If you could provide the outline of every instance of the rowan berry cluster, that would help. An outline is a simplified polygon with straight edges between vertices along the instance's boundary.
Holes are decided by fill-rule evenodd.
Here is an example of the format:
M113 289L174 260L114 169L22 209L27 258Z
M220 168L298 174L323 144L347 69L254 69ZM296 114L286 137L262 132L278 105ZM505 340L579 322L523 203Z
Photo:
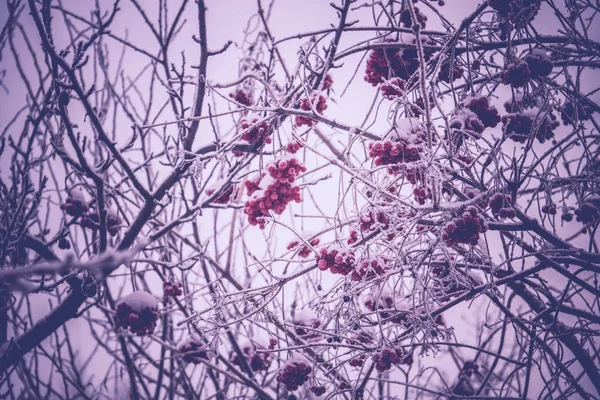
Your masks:
M373 231L377 229L385 230L389 229L390 225L390 220L386 212L382 211L372 210L372 209L367 212L359 217L359 227L360 231L365 232Z
M539 114L539 109L532 109L522 113L515 113L507 114L502 117L503 129L505 136L518 143L525 143L533 133L536 137L542 144L546 140L550 139L554 137L554 131L559 124L555 117L551 112L544 115Z
M158 308L156 299L149 293L142 291L135 291L124 298L117 304L116 313L116 322L117 326L128 330L133 334L140 336L144 336L153 333L158 321Z
M262 230L266 226L266 222L263 217L268 216L270 210L277 214L282 214L288 204L293 201L297 202L301 202L300 191L300 187L292 185L300 173L306 171L306 167L295 158L289 158L275 161L267 166L268 176L264 175L254 180L249 180L245 181L247 192L251 198L245 203L244 212L248 217L250 225L258 225Z
M107 231L111 236L115 236L118 232L120 228L121 219L115 211L109 210L106 216L106 227ZM82 227L95 231L100 228L99 220L99 216L98 212L86 212L82 215L80 223Z
M267 121L263 121L259 123L259 118L255 118L249 119L243 118L240 122L240 129L244 131L241 137L241 140L245 140L251 144L271 143L271 139L270 136L272 131L271 127Z
M423 145L426 138L426 133L421 129L413 129L407 133L399 133L392 136L390 140L380 141L369 143L369 156L374 159L374 164L377 166L389 165L388 171L391 175L401 173L401 169L398 164L414 162L419 161L424 150Z
M296 390L302 385L309 380L310 375L312 371L312 368L306 360L302 358L292 358L287 361L279 371L276 378L278 382L286 386L287 390L292 391Z
M360 281L364 279L371 279L376 276L384 274L387 270L387 266L383 260L379 259L364 259L357 263L351 274L351 279L354 281Z
M447 59L442 62L438 75L438 79L449 84L459 79L463 76L463 69L456 60Z
M266 371L270 367L271 361L270 353L266 352L256 352L257 348L253 344L248 343L241 348L241 350L247 363L253 371ZM242 362L236 353L234 354L231 361L234 365L242 366Z
M543 49L534 49L526 56L525 61L527 63L530 73L532 79L549 76L552 72L553 64L550 58Z
M301 310L303 311L296 312L293 319L293 322L295 326L295 333L304 340L311 340L320 337L320 334L314 330L319 328L321 324L321 320L312 312L309 310Z
M326 387L322 385L318 385L320 386L312 386L310 389L313 394L318 397L319 397L325 393L326 391Z
M303 244L299 251L298 251L297 255L302 258L306 258L309 257L312 251L310 247L306 245ZM287 249L287 250L291 250L299 245L301 243L298 241L293 241L288 244ZM309 242L312 247L316 246L320 243L320 239L319 238L315 238L309 241Z
M502 72L501 77L502 83L506 85L510 85L514 88L518 88L523 87L527 85L531 78L531 72L527 63L523 61L518 60L508 64Z
M491 210L494 216L497 216L503 219L506 218L516 218L516 213L512 205L512 201L510 196L506 194L500 193L495 193L491 198L489 204Z
M376 368L379 373L384 372L390 369L394 365L401 364L405 355L405 353L402 348L398 348L384 347L380 351L373 353L372 358Z
M209 352L206 346L198 340L191 339L179 347L178 351L181 356L183 361L187 363L200 364L202 360L209 360Z
M329 248L323 247L315 258L319 269L323 271L329 270L334 274L347 275L354 270L355 262L356 262L354 253L349 250L336 247L331 247Z
M543 206L542 205L541 212L543 213L551 215L556 215L557 211L556 205L553 203L548 203Z
M396 77L385 81L380 85L381 92L384 98L389 100L393 100L399 98L403 96L405 92L406 82L400 78Z
M229 94L230 99L231 98L238 103L247 106L251 106L253 102L252 99L251 95L245 91L241 89L236 89L235 91Z
M600 196L593 195L595 196L591 196L579 205L578 209L575 210L576 220L585 224L593 224L600 221Z
M491 106L487 97L480 95L475 96L466 98L461 104L461 106L469 110L475 114L485 128L490 127L496 127L501 119L498 112L497 107Z
M63 250L67 250L71 248L71 244L70 243L67 239L63 237L64 238L59 239L58 244L58 248Z
M459 217L454 219L443 227L442 239L447 246L450 246L461 243L475 245L478 243L480 233L485 233L487 230L487 225L483 216L479 214L475 207L470 207Z
M318 114L322 114L326 108L327 110L326 97L322 95L317 93L313 93L310 100L306 98L303 98L300 105L300 109L304 111L312 111L313 107ZM311 118L303 116L297 115L295 118L295 124L298 128L304 125L311 127L315 125L317 121Z
M321 86L322 84L322 90L327 90L331 88L333 83L333 79L331 75L332 74L326 74L322 81Z
M237 192L237 186L233 184L228 184L226 187L217 198L213 200L213 203L220 204L228 204ZM211 196L216 192L217 188L210 188L206 190L206 195Z
M180 296L184 293L183 292L182 288L183 286L181 282L165 281L163 283L163 297L165 301L169 298L175 298Z
M500 17L508 17L509 21L518 25L521 26L533 20L537 14L540 8L541 0L487 0L489 6L497 12Z
M570 100L566 101L562 106L560 110L561 116L562 121L564 125L574 125L576 121L582 121L589 120L593 112L593 108L589 101L586 101L586 99L583 99L575 104Z
M291 154L295 154L299 149L303 147L303 144L300 142L296 140L289 142L286 146L286 151Z
M411 14L410 9L406 8L400 12L399 20L401 25L405 28L411 28L413 25L412 15ZM425 29L426 25L427 17L420 11L418 7L414 7L414 11L417 21L418 25L420 25L421 29Z
M412 44L406 45L402 48L378 48L371 51L367 63L365 80L373 86L376 86L388 79L397 77L407 82L418 69L419 63L415 39ZM431 49L425 49L424 54L425 61L429 61L433 52ZM428 45L434 44L426 39L423 44Z
M84 192L80 189L72 189L64 203L59 207L69 215L77 217L88 211L88 206L85 200Z

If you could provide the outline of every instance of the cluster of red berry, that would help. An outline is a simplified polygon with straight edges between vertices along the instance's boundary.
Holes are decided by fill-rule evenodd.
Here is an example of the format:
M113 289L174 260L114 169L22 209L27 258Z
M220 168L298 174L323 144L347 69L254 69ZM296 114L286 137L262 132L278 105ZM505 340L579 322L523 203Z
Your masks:
M267 225L262 217L268 216L270 210L278 214L282 214L289 203L293 201L297 202L301 202L300 187L292 185L300 173L306 171L306 167L295 158L290 158L283 160L278 160L267 166L268 176L263 176L258 179L245 181L245 185L249 196L253 196L245 203L244 212L248 216L250 225L258 225L262 230Z
M528 55L526 57L524 61L520 60L514 61L506 66L501 75L502 83L506 85L510 85L515 88L525 87L532 79L536 79L541 77L545 77L551 74L553 67L553 63L543 50L534 50Z
M489 6L497 12L499 16L504 18L508 17L509 21L518 25L521 26L533 20L537 14L540 8L541 0L487 0Z
M516 218L516 213L512 205L512 201L510 196L506 194L500 193L496 193L490 198L489 205L492 212L494 216L497 216L503 219L506 218Z
M332 74L326 74L322 81L321 86L322 84L322 90L327 90L331 88L333 84L333 79L331 75Z
M526 143L533 133L541 143L554 137L554 131L559 124L552 112L545 115L538 115L537 110L529 110L522 113L515 113L507 114L502 117L503 129L505 136L518 143ZM535 126L537 121L537 127Z
M424 138L422 134L415 132L412 140L405 137L400 137L395 141L388 140L369 143L369 156L373 158L376 166L392 165L388 169L388 173L393 174L398 174L400 170L397 165L403 163L414 162L419 161L423 150L423 146Z
M418 56L415 39L411 45L406 45L402 48L377 48L372 50L367 61L366 74L364 79L373 86L383 83L388 79L396 77L400 78L404 81L408 81L414 73L418 70L419 64ZM424 51L425 62L430 60L433 50L426 48ZM435 44L426 38L423 44L430 45Z
M480 215L475 207L470 207L459 217L454 219L443 227L442 239L447 246L451 246L455 244L462 243L466 244L477 245L479 238L479 234L487 232L487 226L484 217Z
M293 322L295 326L295 333L304 340L311 340L320 337L320 333L314 331L319 328L321 324L321 320L315 315L307 310L298 312L294 315Z
M149 293L141 291L137 291L128 295L117 305L116 312L116 320L117 326L126 329L128 328L131 333L140 336L150 335L156 327L158 319L158 309L156 299Z
M463 69L456 60L447 59L442 62L438 75L438 79L449 84L459 79L463 76Z
M325 393L326 391L326 387L322 385L318 385L320 386L313 386L310 388L311 392L316 396L319 397Z
M312 111L312 106L314 109L318 114L322 114L326 108L327 110L326 97L322 95L317 93L313 93L310 100L306 98L303 98L300 105L300 109L304 111ZM311 127L315 125L317 121L311 118L298 115L295 118L295 124L298 128L304 125Z
M474 113L485 128L490 127L496 127L501 119L498 112L497 107L491 106L487 97L481 95L477 95L466 99L461 103L462 107L467 109Z
M557 211L556 205L553 203L548 203L543 206L542 205L541 212L543 213L551 215L556 215Z
M405 351L401 348L397 348L385 347L379 351L373 353L372 358L376 368L379 373L384 372L390 369L394 365L401 364L405 355Z
M299 149L303 147L303 144L300 142L296 140L293 140L286 145L286 151L291 154L295 154Z
M600 196L593 195L589 197L579 205L578 209L575 210L576 220L585 224L592 224L596 223L600 221Z
M228 184L226 187L217 198L213 200L213 203L222 204L228 204L231 200L235 193L237 193L237 186L234 184ZM216 192L217 188L210 188L205 191L208 196L212 196Z
M298 256L302 258L306 258L310 256L311 252L311 250L309 246L305 245L304 244L298 252ZM290 250L298 246L301 243L298 241L293 241L288 244L287 249ZM315 238L309 241L309 242L312 247L316 246L320 243L320 239L319 238Z
M250 367L254 371L267 371L271 363L270 353L266 352L257 352L255 346L250 344L246 344L241 350L246 360ZM243 365L237 354L234 354L231 360L233 364L240 366Z
M384 274L386 272L387 268L386 264L380 259L364 259L359 262L353 270L350 278L354 281L360 281L364 279L370 280L376 276Z
M236 90L228 95L235 101L240 104L247 106L251 106L253 102L251 96L245 91L241 89L236 89Z
M121 221L119 216L112 210L107 212L106 221L106 225L107 231L111 236L115 236L118 232L120 228ZM80 225L85 228L93 230L97 230L99 227L99 216L98 212L85 212L81 218Z
M241 130L246 131L242 134L241 139L253 144L271 143L271 139L270 137L272 129L271 128L267 121L263 121L258 124L259 118L253 118L250 120L243 118L240 122L240 126Z
M59 207L69 215L77 217L88 211L88 206L86 202L82 190L71 190L71 191L64 204Z
M302 358L293 358L288 360L279 371L276 378L277 381L286 386L287 390L291 391L295 390L309 380L309 377L312 371L312 368L307 361Z
M576 121L584 121L590 119L593 112L593 108L590 102L585 99L583 99L575 104L569 100L564 103L560 109L561 113L561 117L563 124L568 125L574 125Z
M181 296L183 293L182 286L183 288L182 282L164 281L163 284L163 297L165 301L169 298L175 298Z
M363 214L359 218L359 227L360 231L365 232L373 231L377 229L385 230L389 229L390 225L390 221L388 215L383 211L371 210Z
M320 270L325 271L329 269L333 274L347 275L354 270L355 262L355 256L352 251L336 247L329 248L323 247L320 251L316 258L317 265Z
M393 100L397 98L401 98L404 94L405 87L406 83L403 79L396 77L390 79L383 82L380 87L383 97L389 100Z
M405 7L400 13L399 20L401 25L405 28L411 28L413 25L412 16L409 9ZM420 11L418 7L414 7L414 11L417 21L418 25L420 25L422 29L426 28L427 17Z
M99 227L99 215L97 211L90 211L85 199L85 196L82 189L72 189L64 204L61 204L60 208L67 214L76 217L81 217L80 224L83 228L90 229L96 231ZM106 218L106 225L108 233L112 236L115 236L119 231L121 221L117 213L112 210L108 210ZM69 249L70 245L67 241L62 239L59 243L59 248L64 249Z
M179 347L178 351L181 356L183 361L187 363L200 364L202 360L209 360L209 352L206 346L198 340L190 339L188 342Z

